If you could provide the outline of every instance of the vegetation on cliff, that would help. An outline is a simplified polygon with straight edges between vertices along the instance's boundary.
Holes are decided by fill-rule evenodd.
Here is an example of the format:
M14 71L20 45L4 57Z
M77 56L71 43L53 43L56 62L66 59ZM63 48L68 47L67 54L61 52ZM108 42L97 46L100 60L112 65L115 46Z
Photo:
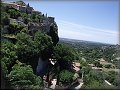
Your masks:
M54 20L52 22L51 19L53 19L46 16L40 12L36 13L30 13L21 11L9 5L9 3L1 3L2 8L1 21L1 30L2 42L1 47L2 47L1 51L2 57L1 59L3 76L4 76L4 80L8 81L9 82L3 87L7 89L8 84L10 85L11 88L18 89L41 89L42 87L42 81L41 77L35 75L36 73L36 69L38 62L39 57L40 57L44 60L48 60L53 52L53 48L57 43L59 40L58 34L57 31L57 25ZM19 5L24 4L21 2L13 2ZM27 7L30 7L28 4ZM25 7L25 2L24 5Z

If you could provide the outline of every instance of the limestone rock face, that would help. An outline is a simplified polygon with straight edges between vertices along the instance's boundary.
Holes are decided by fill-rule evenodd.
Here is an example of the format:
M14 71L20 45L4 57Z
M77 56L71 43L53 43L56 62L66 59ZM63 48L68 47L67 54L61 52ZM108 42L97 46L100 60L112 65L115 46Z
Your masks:
M49 37L50 35L54 44L55 44L59 41L58 32L58 27L56 23L53 18L54 17L48 18L46 17L43 21L43 22L38 23L34 22L30 22L28 25L28 29L31 34L32 35L36 34L34 33L38 31L43 32L49 35Z

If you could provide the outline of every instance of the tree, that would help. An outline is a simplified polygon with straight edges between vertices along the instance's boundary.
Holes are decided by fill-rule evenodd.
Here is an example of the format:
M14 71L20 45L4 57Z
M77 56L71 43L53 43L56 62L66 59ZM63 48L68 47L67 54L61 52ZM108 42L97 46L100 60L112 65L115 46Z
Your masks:
M30 7L29 3L28 2L27 7Z
M58 43L59 39L57 31L57 28L55 28L55 25L51 25L50 28L50 32L49 30L48 35L50 35L52 39L54 45L56 45Z
M74 73L71 72L67 70L64 70L60 72L59 77L61 82L65 84L70 84L73 80Z
M94 61L93 64L97 67L102 67L102 63L101 65L99 61Z
M103 56L103 58L109 62L112 62L110 61L114 59L113 53L114 54L116 52L115 48L112 48L109 47L105 48L105 49L103 53L104 58Z
M103 67L107 68L111 68L112 67L111 64L108 64Z
M9 82L8 81L8 77L7 79L8 73L8 72L6 64L2 61L1 62L1 89L12 89Z
M10 24L8 28L9 34L16 34L20 32L24 27L20 25L14 24Z
M21 62L27 63L30 62L32 58L33 59L33 57L36 53L34 49L33 44L34 44L31 37L30 37L31 36L23 32L19 33L16 36L17 37L17 42L16 42L16 50L17 50L17 53L19 60L23 60ZM29 61L30 60L30 61Z
M109 71L106 76L105 79L109 81L110 83L114 84L114 82L118 74L116 73L118 72L113 71Z
M54 55L58 61L59 64L61 69L67 68L70 64L71 66L71 64L74 59L74 53L72 52L73 50L74 49L64 44L57 44L54 48L54 53L53 51ZM63 65L63 63L64 63L64 64Z
M91 81L88 85L87 85L83 88L85 89L99 89L100 85L100 83L96 80Z
M7 77L8 73L7 67L5 63L2 61L1 62L1 69L3 73L3 76Z
M16 64L12 67L12 70L8 76L9 82L10 80L11 85L14 89L18 89L16 88L21 89L41 89L41 78L40 77L35 75L34 73L33 75L33 71L30 65L20 64L22 65Z
M47 59L51 56L53 48L53 43L51 37L44 33L38 32L36 32L34 38L34 46L40 56L42 56L43 59Z
M90 66L85 66L87 67L83 67L82 70L84 73L85 74L87 75L92 69Z
M13 65L18 57L17 56L15 49L15 45L12 43L8 41L4 42L2 42L1 47L2 47L1 50L1 57L2 55L1 61L3 61L6 65L9 70L12 64Z
M24 23L27 24L28 24L30 20L28 18L24 18Z
M72 53L73 48L69 47L68 45L62 44L57 44L54 48L54 54L58 60L71 61L73 61L74 55L73 51Z
M31 17L33 20L36 18L36 14L32 14Z
M94 70L91 70L89 73L89 77L92 79L94 79L101 83L105 82L104 81L103 75L102 72Z
M10 15L10 17L16 19L20 16L21 16L20 10L19 12L18 10L11 8L13 9L8 9L8 11L7 11Z
M82 67L86 67L87 66L87 62L83 60L78 61L80 62L81 66Z
M17 35L17 40L18 40L16 44L17 49L16 47L18 57L20 61L28 64L32 65L34 71L36 71L37 64L38 62L38 58L41 57L42 57L43 61L44 60L48 59L51 55L53 44L52 46L52 41L50 37L50 36L47 35L39 32L36 32L34 37L33 38L29 35L23 32L19 33Z
M116 75L115 79L114 80L113 84L119 88L120 88L120 77Z
M10 18L9 20L8 16L5 16L2 20L2 24L5 25L9 25L10 23Z
M84 83L84 84L85 87L83 88L88 89L97 89L102 88L104 80L102 72L94 70L90 70L89 73L85 74L83 79Z

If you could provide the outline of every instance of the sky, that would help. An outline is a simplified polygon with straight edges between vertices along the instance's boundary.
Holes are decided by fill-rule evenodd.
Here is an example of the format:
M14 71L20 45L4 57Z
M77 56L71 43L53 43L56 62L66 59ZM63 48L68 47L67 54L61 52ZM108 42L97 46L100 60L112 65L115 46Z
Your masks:
M23 1L27 4L28 3L36 10L48 15L49 16L55 17L55 22L57 23L58 27L58 33L59 37L65 38L76 39L80 40L93 41L105 43L114 44L118 44L119 42L119 4L117 0L105 1L100 0L98 1L60 1L51 1L43 0L45 1L35 0L37 1L30 0L27 0Z

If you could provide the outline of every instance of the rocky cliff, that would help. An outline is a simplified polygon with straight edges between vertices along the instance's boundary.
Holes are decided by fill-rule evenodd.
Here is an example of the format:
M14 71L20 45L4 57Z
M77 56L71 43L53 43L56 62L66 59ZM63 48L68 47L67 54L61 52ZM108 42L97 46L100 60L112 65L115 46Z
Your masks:
M51 36L52 40L54 44L54 45L59 41L58 32L58 28L56 23L54 19L56 18L52 17L48 17L47 14L45 15L39 11L35 11L29 4L26 5L25 3L21 1L16 1L18 2L6 3L2 3L2 9L1 9L3 13L2 13L1 17L2 15L2 20L1 24L2 22L1 28L2 26L2 33L3 39L10 39L14 41L15 38L14 38L17 33L22 31L28 33L32 36L34 36L35 32L39 31L42 32L46 33L47 35Z

